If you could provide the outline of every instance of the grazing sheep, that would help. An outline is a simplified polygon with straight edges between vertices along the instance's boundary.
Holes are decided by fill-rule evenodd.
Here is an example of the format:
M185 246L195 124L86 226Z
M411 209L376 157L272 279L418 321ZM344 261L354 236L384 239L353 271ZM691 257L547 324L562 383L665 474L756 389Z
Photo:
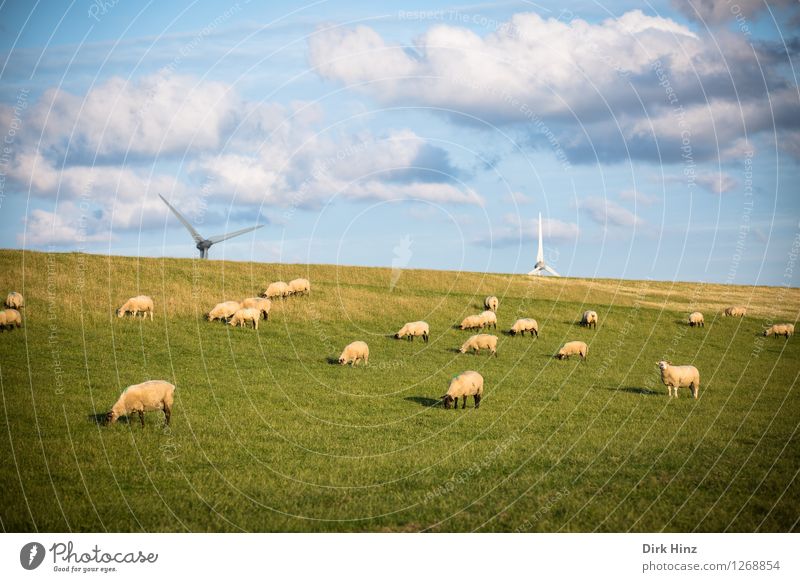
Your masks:
M584 361L586 359L588 352L588 347L586 343L581 341L569 341L561 348L557 354L557 359L567 359L571 356L579 354Z
M497 358L497 336L486 334L478 334L470 337L467 341L463 343L459 350L462 354L468 351L473 351L476 353L483 349L489 350L489 356L493 355Z
M254 308L241 308L234 313L229 322L229 325L236 326L247 327L247 322L252 322L254 329L258 330L258 323L261 317L261 310Z
M483 327L487 327L492 326L495 330L497 327L497 317L494 311L488 310L482 312L479 317L482 319Z
M481 329L483 326L483 320L480 315L471 315L464 318L464 319L459 326L461 330L476 329Z
M219 303L206 315L208 321L221 320L227 321L231 317L242 307L240 303L236 301L224 301L226 302Z
M732 306L725 309L723 313L723 317L729 316L732 317L743 317L746 315L747 309L745 306Z
M356 365L359 360L363 360L365 366L368 365L369 355L369 349L367 344L362 341L356 341L347 345L344 349L338 360L339 364L344 365L348 363L352 366Z
M299 278L293 280L288 283L289 294L310 294L310 283L307 279L303 278Z
M775 324L770 327L763 332L763 336L785 336L787 339L794 334L794 324L784 323L782 324Z
M452 403L454 408L458 409L458 398L462 397L462 409L466 409L466 401L468 396L474 396L474 407L478 409L483 394L484 386L484 379L481 374L475 371L466 371L456 376L450 381L447 393L441 397L445 409L449 409Z
M282 281L278 281L270 284L262 296L271 299L281 297L286 297L290 293L288 284Z
M0 330L4 332L6 328L12 329L15 327L19 328L22 324L21 314L16 309L7 309L0 312Z
M407 337L409 340L413 341L414 337L421 336L426 343L429 341L429 325L423 321L412 322L407 323L395 334L395 338L400 339Z
M704 317L702 313L698 312L694 312L689 315L689 325L693 327L698 326L704 327Z
M7 296L5 302L5 307L18 310L24 307L24 299L22 295L18 292L12 291Z
M598 319L598 316L596 312L592 310L586 310L582 315L581 323L580 321L581 326L592 327L596 328Z
M145 319L149 313L151 321L153 319L154 305L152 298L144 295L129 298L117 311L117 316L120 318L124 317L127 313L132 313L135 318L140 312Z
M165 417L165 424L169 426L175 386L163 380L153 380L127 387L123 392L106 417L106 422L114 424L120 416L125 416L137 411L143 428L144 428L144 412L163 410Z
M272 303L269 299L258 297L254 298L248 298L243 300L241 304L241 308L254 308L259 310L263 318L268 321Z
M538 338L538 323L535 319L523 318L516 321L511 328L510 333L514 335L520 334L524 336L524 332L529 332L532 338L535 334Z
M485 298L484 305L485 309L495 312L497 311L499 304L499 299L495 296L489 296Z
M661 361L657 364L660 369L662 382L668 387L669 397L672 398L674 389L674 397L678 398L678 387L689 387L694 398L697 399L699 395L700 376L696 367L690 365L678 366L674 366L669 362L665 361Z

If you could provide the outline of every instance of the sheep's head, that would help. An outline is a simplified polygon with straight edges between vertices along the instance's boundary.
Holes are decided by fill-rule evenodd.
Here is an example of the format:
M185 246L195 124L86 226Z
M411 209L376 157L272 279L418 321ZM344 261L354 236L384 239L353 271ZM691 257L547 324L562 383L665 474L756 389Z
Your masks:
M664 371L665 370L669 367L670 363L666 361L659 361L657 364L660 370Z
M565 351L562 349L561 351L560 349L556 356L558 359L562 359L563 360L566 356Z
M441 397L444 409L449 409L454 401L454 399L450 394L446 394Z
M344 355L343 355L338 358L338 362L340 365L344 365L346 361Z
M462 345L459 349L459 352L463 354L464 353L466 353L466 347Z
M105 417L105 424L115 424L119 416L113 409L107 413Z
M398 332L394 335L395 339L400 339L401 337L401 336L400 332Z
M119 309L116 311L118 319L123 317L125 313L123 309L121 308Z

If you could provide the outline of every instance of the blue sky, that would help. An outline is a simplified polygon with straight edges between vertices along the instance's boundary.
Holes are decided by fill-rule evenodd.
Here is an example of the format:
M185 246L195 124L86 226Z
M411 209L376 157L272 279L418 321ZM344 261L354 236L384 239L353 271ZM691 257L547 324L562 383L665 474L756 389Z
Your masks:
M791 266L800 235L800 100L797 77L800 11L794 2L721 1L605 2L393 3L321 2L146 4L97 0L93 2L4 2L0 8L0 122L4 149L0 161L0 208L5 226L0 235L1 247L150 256L195 256L190 236L157 198L160 193L180 207L206 237L262 223L267 227L211 248L212 259L326 263L524 273L534 266L537 213L543 213L546 258L562 275L798 286L800 279Z

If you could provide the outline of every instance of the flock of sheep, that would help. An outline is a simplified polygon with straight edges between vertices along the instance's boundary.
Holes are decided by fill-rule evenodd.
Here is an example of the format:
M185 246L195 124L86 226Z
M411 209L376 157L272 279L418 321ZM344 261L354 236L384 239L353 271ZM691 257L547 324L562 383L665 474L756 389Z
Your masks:
M273 299L309 294L311 289L310 281L300 278L286 283L281 281L270 284L261 297L248 298L241 301L225 301L214 306L206 316L209 321L221 320L232 326L246 326L250 323L255 330L261 318L268 321ZM119 417L137 413L144 427L144 412L163 410L167 426L171 416L175 386L166 381L154 380L127 387L106 416L106 421L113 424ZM458 407L458 399L462 397L462 409L466 407L467 396L472 396L477 409L484 392L484 378L476 371L468 370L451 379L447 392L441 398L444 408ZM678 388L688 387L694 398L699 398L700 372L692 365L676 366L661 360L658 364L662 381L667 388L669 397L678 397ZM462 330L497 329L498 297L490 296L484 300L484 310L481 314L466 316L458 327ZM17 292L10 292L5 301L6 310L0 311L0 330L22 326L21 310L24 306L23 296ZM128 314L154 319L154 303L152 298L142 295L128 299L116 312L120 319ZM486 351L497 358L498 336L479 332L466 340L459 349L460 353ZM365 341L354 341L346 346L338 359L339 364L355 366L362 361L366 367L369 362L369 347ZM394 337L411 341L417 336L429 342L430 328L424 320L404 324ZM583 341L569 341L560 348L556 355L557 359L566 359L574 355L586 360L589 346ZM539 324L534 318L520 318L511 326L509 333L514 336L529 333L530 337L539 336ZM784 336L788 339L794 332L794 325L789 323L773 324L763 332L764 336ZM595 311L587 310L582 315L580 325L596 329L599 317ZM722 316L743 317L747 314L744 306L733 306L725 309ZM689 314L689 326L704 326L704 315L698 311Z

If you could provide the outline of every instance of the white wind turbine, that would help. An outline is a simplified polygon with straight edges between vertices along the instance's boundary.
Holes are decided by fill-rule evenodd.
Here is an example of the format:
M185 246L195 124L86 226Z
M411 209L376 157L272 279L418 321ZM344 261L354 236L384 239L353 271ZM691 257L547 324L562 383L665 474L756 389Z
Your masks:
M541 213L539 213L538 232L538 248L535 266L533 270L528 273L528 275L542 275L546 272L557 277L561 276L552 268L545 264L543 249L542 220Z

